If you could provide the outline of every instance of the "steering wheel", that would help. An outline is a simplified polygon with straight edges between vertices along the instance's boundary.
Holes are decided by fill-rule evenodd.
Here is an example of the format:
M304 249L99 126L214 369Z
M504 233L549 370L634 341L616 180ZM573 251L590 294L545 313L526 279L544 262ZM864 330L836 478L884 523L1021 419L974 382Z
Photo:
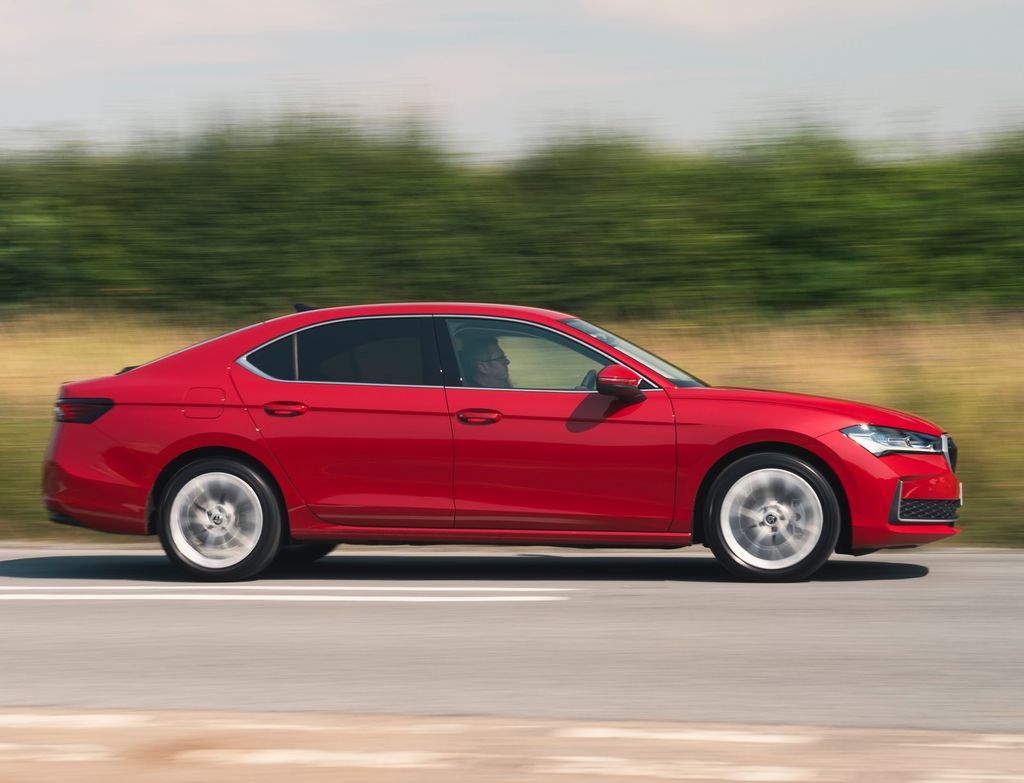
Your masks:
M577 385L576 390L592 391L596 390L597 372L595 369L591 369L584 376L579 385Z

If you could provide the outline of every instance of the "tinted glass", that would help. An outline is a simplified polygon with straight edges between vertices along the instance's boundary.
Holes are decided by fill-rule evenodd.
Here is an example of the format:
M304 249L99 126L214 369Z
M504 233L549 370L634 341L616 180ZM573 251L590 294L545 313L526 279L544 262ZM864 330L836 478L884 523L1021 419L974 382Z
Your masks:
M284 380L294 380L297 366L299 381L401 385L440 385L440 370L430 317L356 319L334 322L307 329L273 343L249 355L249 362L268 375Z
M440 370L429 316L413 318L376 318L335 322L299 332L297 338L299 380L304 381L413 385L440 385Z
M284 380L295 380L293 345L294 336L286 336L248 355L247 360L253 366L272 378Z
M593 374L612 362L577 342L551 331L510 321L448 318L447 325L463 385L477 387L546 390L594 390Z

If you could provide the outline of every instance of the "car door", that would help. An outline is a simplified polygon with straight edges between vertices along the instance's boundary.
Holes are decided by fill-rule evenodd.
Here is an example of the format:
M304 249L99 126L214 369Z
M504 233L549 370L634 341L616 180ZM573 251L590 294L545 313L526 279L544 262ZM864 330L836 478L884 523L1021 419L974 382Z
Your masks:
M646 381L644 399L628 404L594 391L593 375L614 360L580 342L553 329L512 319L453 316L439 319L438 335L446 368L446 389L454 439L454 490L457 528L549 529L607 531L666 531L672 522L675 494L676 455L673 410L665 392Z
M325 521L336 524L405 527L452 527L454 515L452 488L452 440L432 319L428 316L348 318L317 325L283 337L244 356L232 370L232 379L267 443L313 513Z

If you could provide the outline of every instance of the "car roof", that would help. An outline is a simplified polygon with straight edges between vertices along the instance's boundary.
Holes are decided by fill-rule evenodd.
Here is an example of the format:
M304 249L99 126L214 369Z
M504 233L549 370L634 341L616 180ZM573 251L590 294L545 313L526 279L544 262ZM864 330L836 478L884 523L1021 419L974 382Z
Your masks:
M304 310L247 326L181 350L140 366L137 370L145 370L170 363L190 367L208 357L217 364L226 360L230 361L288 333L318 324L348 318L381 316L428 315L475 316L519 319L562 328L560 322L575 318L570 314L549 309L525 306L489 303L445 302L410 302L406 303L385 303ZM646 376L657 375L654 371L632 358L621 356L614 346L594 346L629 366L638 365ZM138 377L134 370L131 376Z
M138 369L169 361L191 362L200 355L208 353L220 360L246 352L289 332L318 324L346 318L395 315L467 315L515 318L541 323L553 324L574 317L565 313L541 308L485 303L445 302L413 302L409 303L385 303L304 310L253 324L185 348L141 365Z
M425 314L452 315L475 315L523 318L536 321L560 321L573 318L570 314L543 308L515 305L488 303L446 302L409 302L405 303L383 303L311 309L279 317L267 322L285 328L350 317L381 315L402 315Z

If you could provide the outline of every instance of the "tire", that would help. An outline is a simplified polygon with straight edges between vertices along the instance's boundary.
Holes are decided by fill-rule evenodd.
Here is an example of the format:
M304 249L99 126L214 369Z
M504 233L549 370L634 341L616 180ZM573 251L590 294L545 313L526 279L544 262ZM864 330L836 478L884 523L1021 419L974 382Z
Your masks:
M294 566L312 563L330 554L338 544L334 542L310 541L312 542L291 542L281 546L274 561L276 565Z
M229 581L249 579L260 573L272 562L278 551L283 533L282 512L273 491L265 478L246 464L229 458L203 458L186 466L176 473L163 492L158 515L160 540L167 555L174 564L194 578L207 581Z
M832 486L816 467L801 459L785 453L767 452L746 456L729 465L715 480L709 493L704 520L705 540L719 562L734 576L751 581L796 581L809 578L826 562L834 550L839 536L841 520L840 506Z

